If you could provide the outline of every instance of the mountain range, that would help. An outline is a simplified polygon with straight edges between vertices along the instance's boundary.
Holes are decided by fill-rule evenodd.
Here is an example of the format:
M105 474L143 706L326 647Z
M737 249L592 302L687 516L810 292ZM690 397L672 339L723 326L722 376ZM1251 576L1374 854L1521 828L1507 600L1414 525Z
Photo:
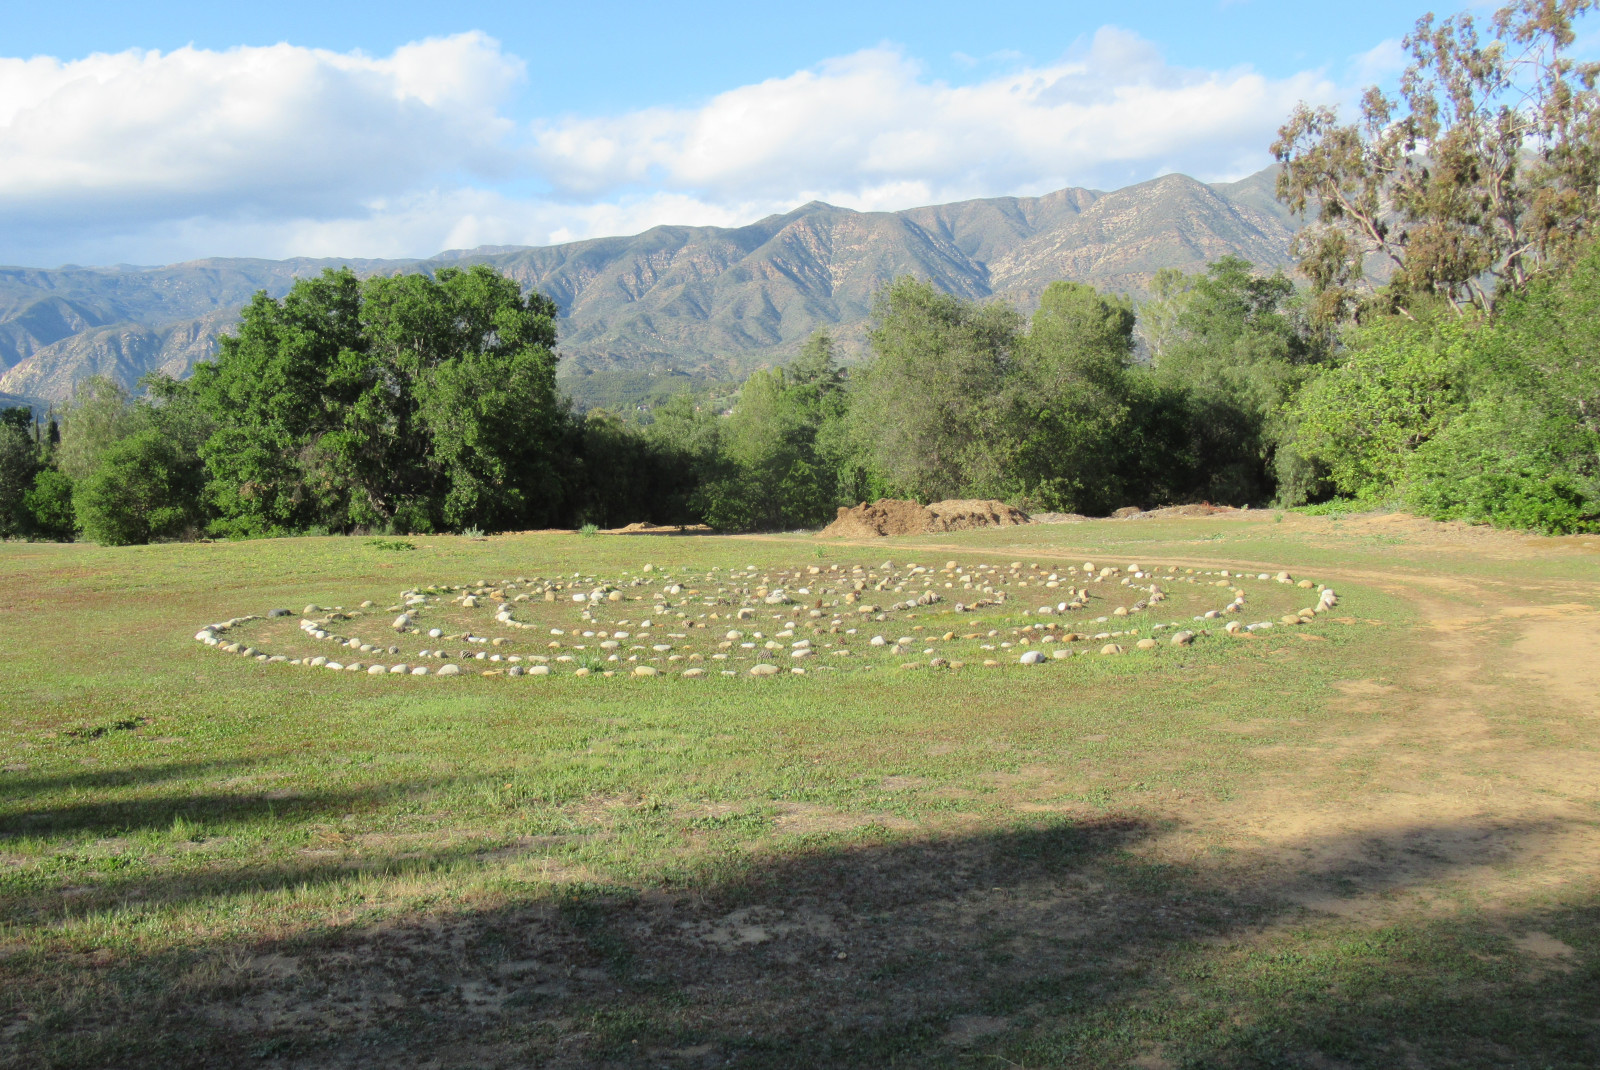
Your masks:
M676 374L723 381L789 358L818 327L833 331L847 361L861 356L875 290L894 277L913 273L962 298L1001 298L1028 310L1049 283L1063 277L1138 296L1161 267L1194 271L1223 255L1238 255L1266 269L1286 265L1296 221L1275 201L1271 169L1237 182L1209 185L1176 173L1111 192L1071 188L1038 197L989 198L892 212L861 212L817 202L737 228L658 226L635 236L602 238L545 247L487 247L414 260L299 258L279 261L217 258L160 267L0 268L0 399L61 403L89 375L106 374L128 387L154 369L182 377L215 351L216 336L237 322L238 311L258 289L279 297L297 280L343 264L362 275L436 270L447 265L487 264L552 297L560 307L560 380L580 400L606 378Z

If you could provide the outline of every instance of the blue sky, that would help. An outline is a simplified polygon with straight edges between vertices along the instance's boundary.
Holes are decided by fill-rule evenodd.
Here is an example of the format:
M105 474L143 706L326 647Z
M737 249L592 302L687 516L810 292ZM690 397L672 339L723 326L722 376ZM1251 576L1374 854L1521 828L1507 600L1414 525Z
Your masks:
M480 244L537 244L641 229L659 222L732 225L818 198L863 209L893 209L972 196L1042 193L1068 184L1110 188L1177 170L1210 180L1239 177L1266 164L1271 133L1296 100L1349 101L1364 83L1394 77L1400 39L1423 8L1358 0L1340 6L1239 0L1215 3L536 4L341 3L191 4L59 3L8 12L0 49L0 263L152 263L212 255L419 255Z

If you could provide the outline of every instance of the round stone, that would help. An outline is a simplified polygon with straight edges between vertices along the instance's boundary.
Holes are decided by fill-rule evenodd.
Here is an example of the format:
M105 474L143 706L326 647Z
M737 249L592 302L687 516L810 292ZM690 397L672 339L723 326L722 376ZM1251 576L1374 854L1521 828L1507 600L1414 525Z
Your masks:
M452 663L444 665L438 669L436 674L442 676L453 676L460 675L461 671L460 666Z
M780 671L776 665L763 663L756 665L749 670L751 676L768 676L777 674Z
M651 666L645 665L638 665L632 670L632 674L636 676L647 677L659 675L659 670Z
M382 665L372 665L366 670L369 675L382 675L387 673L387 668Z
M1139 640L1135 645L1139 650L1148 650L1155 649L1158 645L1157 639L1147 637Z
M1195 638L1195 632L1187 630L1183 630L1174 634L1171 639L1172 646L1185 646L1192 645Z
M700 668L690 668L683 671L680 675L684 677L700 677L705 675L705 670Z
M1033 665L1043 663L1046 659L1046 655L1039 651L1030 650L1023 653L1019 659L1021 664L1028 665Z
M1119 644L1111 643L1102 647L1100 651L1100 655L1118 655L1124 652L1123 648Z

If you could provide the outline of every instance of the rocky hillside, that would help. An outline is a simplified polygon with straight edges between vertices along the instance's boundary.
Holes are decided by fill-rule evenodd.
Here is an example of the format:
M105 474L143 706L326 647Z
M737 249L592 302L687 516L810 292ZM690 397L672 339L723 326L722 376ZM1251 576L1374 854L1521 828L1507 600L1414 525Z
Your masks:
M860 355L873 294L887 280L906 273L927 277L949 292L972 298L999 297L1028 308L1051 280L1069 278L1136 295L1163 266L1193 271L1222 255L1236 254L1266 268L1286 264L1293 222L1271 198L1271 174L1267 171L1241 182L1209 186L1177 174L1111 192L1070 189L1035 198L984 199L890 213L862 213L817 202L738 228L661 226L631 237L604 238L540 248L487 248L419 260L208 260L157 268L0 269L0 392L59 402L86 376L105 373L128 385L152 369L182 375L214 351L215 339L257 289L281 296L296 279L345 262L361 274L430 270L449 264L488 263L554 298L562 309L562 378L581 394L585 377L669 371L725 379L788 357L819 326L835 330L848 356Z

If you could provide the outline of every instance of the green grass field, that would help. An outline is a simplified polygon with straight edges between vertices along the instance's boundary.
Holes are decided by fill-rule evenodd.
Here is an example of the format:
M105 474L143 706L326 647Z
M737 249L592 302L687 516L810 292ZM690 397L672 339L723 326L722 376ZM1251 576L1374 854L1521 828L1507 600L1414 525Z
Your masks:
M1594 1067L1600 1047L1600 561L1595 541L1538 539L1387 517L1246 515L1049 525L848 545L807 537L509 535L491 538L307 539L135 548L0 544L0 1066L579 1066ZM842 576L886 561L1010 570L1035 585L975 614L954 614L959 578L941 603L876 619L845 605L765 607L749 622L728 618L762 576ZM200 626L282 605L294 615L239 627L260 649L301 659L335 650L296 627L307 604L349 611L328 629L400 647L351 657L432 665L427 678L261 663L195 642ZM1096 624L1135 594L1107 579L1084 611L1039 618L1036 583L1087 561L1155 568L1170 601ZM1316 594L1254 578L1281 569L1337 588L1341 604L1307 624L1234 637L1192 616L1217 606L1218 571L1247 572L1245 621L1276 620ZM439 591L419 620L456 640L388 631L401 591L519 578L525 630L507 631ZM553 580L612 579L625 600L581 608L536 594ZM473 653L467 632L508 640L479 652L549 659L550 675L511 677ZM805 673L752 678L747 669L808 636L818 648ZM1104 639L1031 644L1045 620L1080 634L1137 628L1118 657L1097 654ZM780 651L719 645L727 628L784 636ZM643 564L687 588L680 605L643 584ZM914 654L867 645L867 633L916 637ZM1192 647L1172 647L1156 621L1203 631ZM1019 652L1071 648L1084 653L1024 668ZM608 652L580 633L621 628L628 638Z

